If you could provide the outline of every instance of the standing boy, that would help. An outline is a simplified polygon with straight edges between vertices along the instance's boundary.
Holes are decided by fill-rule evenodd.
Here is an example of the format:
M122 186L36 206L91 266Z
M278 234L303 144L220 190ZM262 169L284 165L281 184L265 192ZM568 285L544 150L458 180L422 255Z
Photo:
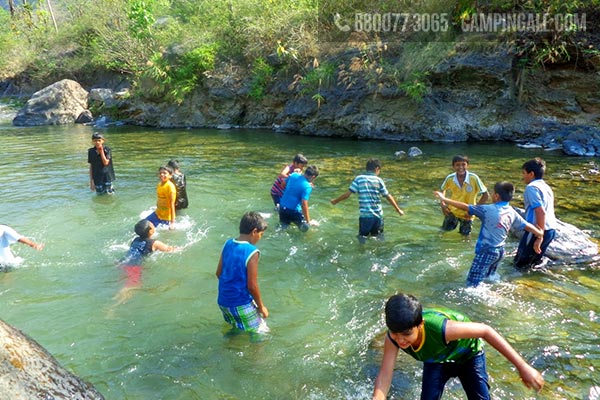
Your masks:
M292 223L296 224L303 233L309 229L309 225L313 223L310 218L309 209L309 200L313 187L312 183L318 177L319 173L317 166L312 165L305 170L304 174L297 172L292 173L287 179L284 193L280 200L279 216L281 225L285 228Z
M467 277L467 286L476 286L485 279L493 275L504 255L504 245L510 229L532 232L537 237L533 245L535 251L539 253L543 234L542 230L524 220L509 204L514 192L514 186L508 182L497 182L494 187L494 192L492 196L493 204L471 205L446 198L441 192L433 192L440 200L465 211L470 215L479 217L482 223L475 249L475 256Z
M92 140L94 147L88 149L88 162L90 165L90 189L98 194L112 194L114 191L112 183L115 179L112 158L112 153L110 147L104 145L105 140L102 134L94 132L92 136Z
M186 178L184 173L180 170L178 161L173 159L168 162L167 166L171 168L173 172L171 180L174 184L176 188L176 194L175 209L177 210L184 209L188 207L188 201L186 185Z
M170 229L173 229L176 216L175 206L176 194L176 188L171 180L172 172L172 168L165 166L161 166L159 169L159 182L156 189L157 197L157 206L155 211L146 218L148 220L153 223L154 226L164 225L168 225Z
M366 164L366 173L355 177L348 190L337 198L330 201L334 205L348 198L354 193L358 193L359 209L359 229L358 238L360 243L365 243L368 236L373 236L383 240L384 229L383 212L381 204L381 196L385 197L394 208L399 215L405 214L398 206L393 196L388 192L384 182L379 176L382 165L378 159L369 159Z
M527 268L539 264L549 245L555 237L557 224L554 209L554 196L553 191L550 187L543 179L546 168L545 162L540 158L535 158L524 163L522 167L522 172L523 180L526 185L524 193L525 218L528 222L533 224L543 230L543 239L540 252L535 251L534 242L530 234L525 233L521 239L514 261L515 268Z
M485 353L483 349L483 339L493 347L515 366L525 386L539 392L543 388L544 380L540 373L526 362L498 332L486 324L472 322L461 313L444 308L436 309L423 309L421 303L412 295L398 294L389 298L385 307L385 315L388 331L385 338L382 364L376 380L373 396L373 400L385 400L390 387L399 348L417 360L424 362L422 380L421 400L441 399L446 382L451 378L458 377L468 398L484 400L490 399L488 378Z
M302 172L306 166L308 162L306 158L301 154L296 154L293 159L292 163L284 167L277 177L273 184L271 188L271 195L276 209L278 210L280 206L280 200L284 192L286 184L286 179L294 172Z
M218 304L226 322L234 327L244 331L257 332L267 332L268 328L263 318L267 318L269 314L267 309L263 302L258 283L258 267L260 252L255 245L262 237L264 232L267 228L267 224L261 215L255 212L247 212L242 217L239 228L240 236L236 239L229 239L223 247L216 272L216 276L219 280L218 287Z
M27 245L38 251L43 249L44 245L35 242L25 237L17 232L12 228L6 225L0 225L0 267L14 264L16 260L10 248L11 243L19 242Z
M452 160L452 167L455 172L447 176L441 186L441 191L445 196L447 191L450 191L450 199L473 205L486 203L490 197L486 187L477 175L468 171L469 161L468 157L464 155L455 155ZM443 222L442 229L446 231L454 230L460 223L459 232L465 236L471 234L473 217L464 211L445 202L441 202L442 211L445 217ZM478 202L477 200L478 195L481 195Z

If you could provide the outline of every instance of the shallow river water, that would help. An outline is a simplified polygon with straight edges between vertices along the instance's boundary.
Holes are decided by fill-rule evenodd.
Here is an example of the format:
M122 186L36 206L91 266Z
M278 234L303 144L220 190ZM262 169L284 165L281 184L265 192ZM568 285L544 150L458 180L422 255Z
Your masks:
M518 188L513 205L522 203L521 164L540 154L548 163L547 181L555 188L557 217L586 231L596 241L600 236L598 160L565 156L501 143L473 144L404 143L287 136L266 131L162 130L124 127L103 131L114 153L116 195L102 198L89 191L87 155L92 129L84 126L17 128L0 124L0 172L0 222L46 245L42 252L15 243L11 249L24 261L17 267L0 275L0 318L30 335L77 375L90 382L108 399L203 399L369 399L379 366L383 331L382 307L387 297L400 291L414 294L427 306L442 305L462 311L475 320L493 325L528 360L545 375L546 385L540 395L525 389L512 365L487 345L492 396L496 399L598 399L600 390L600 264L597 259L579 264L551 263L545 269L524 274L513 270L510 264L517 240L510 239L498 282L467 290L464 285L480 223L476 222L471 240L465 240L456 232L439 232L442 216L432 194L450 171L451 156L463 152L471 157L471 167L491 190L495 181L511 180ZM259 284L268 310L271 333L258 343L243 335L229 337L216 304L217 286L215 271L221 248L227 238L237 236L240 216L249 209L263 212L270 226L260 243ZM179 215L176 231L158 230L157 239L183 248L178 253L155 253L145 262L141 288L120 305L115 297L125 284L116 263L125 254L140 214L154 206L158 167L174 157L187 175L190 208ZM303 235L296 229L280 232L268 190L278 172L299 151L322 169L310 200L311 216L321 224ZM358 209L356 195L334 207L328 201L344 192L370 156L383 160L382 177L406 214L400 218L385 201L386 241L357 243ZM390 398L415 399L419 396L421 365L401 353ZM415 159L396 160L393 153L417 145L425 154ZM454 382L446 389L445 399L465 399L460 385Z

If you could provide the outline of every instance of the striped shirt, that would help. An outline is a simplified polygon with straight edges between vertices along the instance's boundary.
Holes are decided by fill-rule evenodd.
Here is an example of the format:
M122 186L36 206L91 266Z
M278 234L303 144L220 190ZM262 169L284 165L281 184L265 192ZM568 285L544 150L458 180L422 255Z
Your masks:
M349 188L350 192L358 194L360 217L374 217L383 218L383 212L381 204L381 196L387 197L389 193L382 179L373 172L368 172L364 174L356 176Z

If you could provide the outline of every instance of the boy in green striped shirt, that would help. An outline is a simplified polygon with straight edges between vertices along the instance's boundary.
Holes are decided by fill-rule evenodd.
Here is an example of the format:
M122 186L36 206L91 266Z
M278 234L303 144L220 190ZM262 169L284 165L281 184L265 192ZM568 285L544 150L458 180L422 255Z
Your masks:
M526 362L500 334L486 324L472 322L461 313L447 309L423 309L421 304L413 295L399 294L390 297L385 306L386 324L389 329L385 339L382 364L375 382L373 399L384 400L390 388L398 350L402 350L416 359L424 362L422 382L421 400L440 399L446 383L450 378L458 377L469 399L490 399L488 378L482 339L496 349L516 367L524 384L529 388L540 391L545 381L540 373Z

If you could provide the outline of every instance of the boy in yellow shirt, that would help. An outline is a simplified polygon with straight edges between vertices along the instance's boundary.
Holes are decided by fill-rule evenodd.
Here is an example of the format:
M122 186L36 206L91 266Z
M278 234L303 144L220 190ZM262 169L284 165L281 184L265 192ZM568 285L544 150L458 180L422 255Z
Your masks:
M469 161L468 157L464 155L455 155L452 160L452 167L455 172L447 176L441 186L441 193L450 199L471 205L486 203L490 197L486 187L477 175L468 171ZM474 218L465 211L451 205L449 205L442 201L440 204L445 217L442 226L442 230L447 231L453 230L459 225L459 232L466 236L470 234L472 229L472 222ZM478 201L477 196L481 196Z
M156 191L157 195L157 206L155 211L146 218L148 220L153 223L153 225L157 227L160 225L168 225L170 229L173 229L176 216L175 205L176 195L177 191L175 186L171 180L173 170L167 166L161 166L159 169L159 176L160 182L158 183Z

